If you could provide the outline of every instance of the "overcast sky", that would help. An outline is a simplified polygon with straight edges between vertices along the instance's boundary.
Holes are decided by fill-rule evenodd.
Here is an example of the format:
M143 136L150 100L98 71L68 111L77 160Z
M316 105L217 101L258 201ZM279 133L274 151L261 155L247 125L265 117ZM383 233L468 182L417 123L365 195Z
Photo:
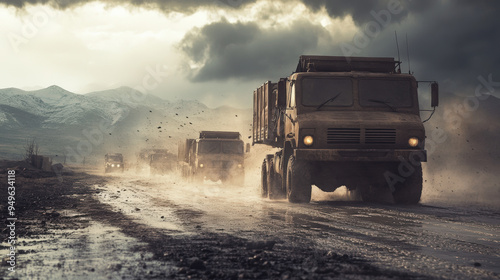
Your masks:
M54 84L76 93L84 93L126 86L134 87L169 100L182 99L197 99L211 107L226 105L250 108L253 89L266 81L289 75L295 68L298 58L302 54L397 57L394 31L398 32L403 71L408 71L405 35L408 34L412 71L420 80L439 80L443 93L452 92L471 96L479 82L477 77L492 75L492 81L500 81L500 18L497 14L500 9L500 1L474 1L388 0L384 1L292 0L209 0L205 1L189 0L125 0L103 1L44 0L12 1L0 0L0 51L1 57L0 88L15 87L29 90L43 88Z

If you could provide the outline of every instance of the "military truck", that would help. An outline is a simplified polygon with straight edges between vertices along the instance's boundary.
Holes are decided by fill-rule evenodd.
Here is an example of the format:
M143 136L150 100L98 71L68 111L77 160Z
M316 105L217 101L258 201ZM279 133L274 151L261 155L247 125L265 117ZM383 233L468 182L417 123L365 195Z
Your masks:
M164 174L169 172L175 169L175 164L176 166L177 159L176 155L171 153L166 149L154 149L153 152L149 155L149 159L150 173L153 174Z
M243 185L244 179L244 143L239 132L215 131L201 131L198 139L187 139L179 143L178 148L178 159L182 176L190 180L197 182L201 182L204 180L219 181L226 182L237 185Z
M263 144L278 148L276 153L267 155L263 161L261 175L261 196L273 199L287 198L292 203L308 203L311 199L312 184L324 191L330 192L345 185L349 191L359 194L363 200L371 200L383 192L391 194L395 203L414 204L419 202L422 189L422 163L428 159L424 146L426 136L420 114L417 91L418 83L412 74L401 74L400 62L392 58L316 56L301 56L295 72L275 83L268 81L253 92L253 144ZM431 106L435 108L438 104L438 84L431 81Z
M121 153L109 153L105 155L105 173L114 172L122 172L122 174L124 170L124 166L123 157Z
M177 156L174 154L169 152L168 149L146 148L141 150L137 155L136 170L138 172L146 172L149 170L149 174L164 174L171 171L175 170L177 161Z

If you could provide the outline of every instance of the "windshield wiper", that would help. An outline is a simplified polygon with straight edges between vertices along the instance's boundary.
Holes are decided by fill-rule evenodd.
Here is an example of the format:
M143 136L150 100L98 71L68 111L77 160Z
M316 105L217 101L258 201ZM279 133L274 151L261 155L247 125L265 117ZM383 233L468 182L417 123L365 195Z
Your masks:
M342 94L342 92L339 92L338 94L330 98L321 104L315 109L318 110L325 105L330 102L333 102L336 98Z
M395 108L392 106L391 106L389 102L380 100L370 99L368 101L376 103L384 104L385 105L391 109L395 112L397 112L396 108Z

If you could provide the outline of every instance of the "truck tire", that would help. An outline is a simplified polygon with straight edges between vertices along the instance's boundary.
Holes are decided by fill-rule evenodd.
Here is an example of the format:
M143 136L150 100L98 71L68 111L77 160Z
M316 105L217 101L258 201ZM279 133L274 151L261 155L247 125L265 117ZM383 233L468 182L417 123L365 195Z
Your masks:
M268 177L267 164L267 160L264 160L262 164L261 173L261 197L263 198L267 198L268 196Z
M182 165L184 166L181 166L181 176L184 178L188 178L188 172L186 166Z
M274 165L272 161L271 161L269 165L268 175L267 182L269 197L269 199L274 200L280 199L284 199L286 197L286 193L283 191L282 186L281 177L275 171Z
M312 189L311 184L310 171L307 163L303 161L299 161L295 160L294 156L290 156L288 163L286 177L286 191L287 197L289 202L294 203L309 203L311 199L311 191Z
M414 172L410 176L406 178L404 182L397 184L393 193L394 202L397 204L416 204L420 201L422 190L423 179L422 178L422 166L416 166Z

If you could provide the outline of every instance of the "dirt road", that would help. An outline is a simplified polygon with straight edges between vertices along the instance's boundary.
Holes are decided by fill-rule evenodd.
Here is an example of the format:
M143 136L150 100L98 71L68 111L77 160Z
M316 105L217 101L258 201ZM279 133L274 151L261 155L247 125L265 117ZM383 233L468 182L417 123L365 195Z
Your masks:
M0 277L26 279L76 279L87 278L160 279L165 278L188 279L325 279L337 277L356 279L374 278L383 279L389 278L498 279L500 275L500 210L475 206L455 206L424 203L416 206L399 206L348 201L342 197L326 198L316 190L313 194L313 203L297 206L283 201L272 201L260 198L257 184L248 181L243 188L207 182L201 185L185 183L176 175L140 177L136 174L114 175L108 178L82 174L66 178L62 185L49 178L39 184L59 191L36 207L26 210L17 249L18 264L14 273L8 272L6 264L2 263ZM9 250L3 242L0 252L4 257Z

